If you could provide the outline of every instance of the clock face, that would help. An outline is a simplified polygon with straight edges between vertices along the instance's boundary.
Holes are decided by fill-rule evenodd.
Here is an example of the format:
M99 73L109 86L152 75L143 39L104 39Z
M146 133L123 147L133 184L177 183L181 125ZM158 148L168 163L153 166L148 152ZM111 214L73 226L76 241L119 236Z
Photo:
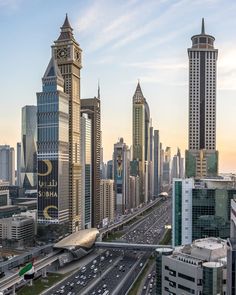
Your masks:
M80 52L76 50L75 49L74 56L74 57L76 61L80 61L81 57Z
M61 49L57 49L57 58L64 58L68 57L68 52L67 48L59 48Z

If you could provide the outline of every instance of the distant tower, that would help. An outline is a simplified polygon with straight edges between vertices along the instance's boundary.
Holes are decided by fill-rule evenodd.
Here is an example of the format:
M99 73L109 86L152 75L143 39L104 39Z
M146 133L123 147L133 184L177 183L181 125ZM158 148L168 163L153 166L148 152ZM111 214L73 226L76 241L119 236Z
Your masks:
M91 121L86 113L82 113L81 116L81 154L82 176L82 193L83 215L82 228L91 228L91 224L92 216L91 212L92 210L92 144Z
M68 142L69 120L69 95L64 93L63 87L64 85L64 80L54 58L52 58L47 68L42 80L43 84L42 92L37 93L37 100L38 142L37 141L38 152L38 223L56 226L54 232L58 231L58 236L69 232L69 201L68 197L69 189L69 146Z
M37 106L31 105L27 105L22 108L22 114L21 137L21 183L24 188L28 190L36 189L37 185L37 127Z
M15 153L14 148L9 146L10 145L0 145L0 180L7 182L9 182L10 185L15 185Z
M102 219L102 214L101 210L102 202L100 192L100 173L101 141L101 102L99 98L95 97L93 98L81 99L81 113L86 113L91 121L92 143L92 226L95 227L100 226Z
M128 148L126 144L124 143L123 138L120 138L119 142L117 142L114 146L113 166L114 172L113 171L114 179L115 203L115 207L116 213L120 214L124 214L126 209L129 207L128 200L129 180L128 161L128 157L127 152Z
M21 142L17 142L17 176L16 185L18 186L22 186L21 181Z
M216 150L216 77L218 50L214 48L214 37L205 33L204 19L202 19L202 25L201 34L192 36L192 47L188 49L189 65L189 149L186 153L186 177L193 177L216 176L218 172L218 153Z
M147 201L147 196L145 188L145 183L149 183L148 182L145 177L145 161L149 161L150 158L149 151L150 153L149 130L150 114L148 105L144 96L143 95L139 82L138 82L133 98L133 138L132 143L133 151L133 160L138 162L137 168L138 168L136 175L138 175L140 179L140 203Z
M64 80L64 90L69 96L69 198L70 220L70 233L81 229L81 212L82 208L81 197L81 177L80 150L80 71L82 67L81 60L81 54L82 50L73 35L73 30L66 15L65 21L61 29L60 35L52 47L52 53L57 63Z

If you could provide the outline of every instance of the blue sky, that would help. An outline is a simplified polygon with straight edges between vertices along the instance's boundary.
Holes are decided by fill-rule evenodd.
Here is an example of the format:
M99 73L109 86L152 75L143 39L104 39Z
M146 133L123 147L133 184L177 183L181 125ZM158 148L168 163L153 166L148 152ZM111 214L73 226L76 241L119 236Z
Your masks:
M92 97L97 94L97 82L100 78L102 102L102 126L104 153L104 160L111 159L113 145L119 137L124 137L125 142L131 145L132 119L132 97L139 79L144 94L149 104L154 128L159 129L162 143L166 146L171 146L173 156L178 145L183 153L187 145L188 119L188 65L187 48L191 46L191 36L200 32L201 17L205 17L206 32L216 37L215 47L219 49L218 68L217 117L217 145L220 155L220 171L225 172L229 171L236 172L236 139L235 135L236 119L236 41L235 37L236 19L236 1L224 0L116 0L57 0L0 0L0 28L1 44L0 65L1 69L0 144L6 143L15 146L20 137L21 107L27 104L36 104L36 92L41 90L41 80L50 58L51 51L50 47L57 38L67 12L76 38L83 50L83 68L81 74L81 98Z

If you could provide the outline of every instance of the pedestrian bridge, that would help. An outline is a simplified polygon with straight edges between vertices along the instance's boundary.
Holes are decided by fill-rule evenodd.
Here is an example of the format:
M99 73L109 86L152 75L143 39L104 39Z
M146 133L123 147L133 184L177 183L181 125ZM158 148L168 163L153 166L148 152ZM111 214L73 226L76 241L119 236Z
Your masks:
M124 242L95 242L94 246L98 248L106 248L106 249L110 248L114 249L114 248L127 250L144 251L153 251L157 249L158 248L172 248L172 246L170 245L159 245L151 244L153 245L147 244L133 244Z

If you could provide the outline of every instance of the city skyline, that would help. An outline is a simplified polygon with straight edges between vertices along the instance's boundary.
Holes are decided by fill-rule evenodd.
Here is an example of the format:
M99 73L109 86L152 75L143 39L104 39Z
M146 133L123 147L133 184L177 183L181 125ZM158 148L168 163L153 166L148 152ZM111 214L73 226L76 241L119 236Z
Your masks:
M43 8L39 5L40 1L33 3L23 1L0 1L1 13L1 32L6 42L0 60L4 74L17 62L16 72L9 80L9 75L5 74L3 78L2 96L4 100L1 105L0 115L1 119L0 129L1 137L0 144L8 144L16 148L16 144L20 139L20 119L21 107L27 104L36 104L35 93L40 90L40 83L43 72L50 55L49 45L59 37L54 27L60 27L67 11L76 38L83 49L82 93L81 98L97 96L97 82L100 78L101 90L101 102L104 157L106 161L112 158L113 145L119 137L123 137L125 142L130 146L132 139L132 98L139 77L142 89L150 105L154 128L160 130L160 141L166 146L171 146L174 153L178 145L183 152L187 148L188 120L188 61L186 51L191 45L191 36L201 32L201 18L205 16L206 32L215 36L217 47L220 51L218 68L217 115L217 130L216 147L219 152L219 172L235 172L236 152L236 141L232 137L234 129L234 104L236 73L236 64L233 59L236 52L236 46L231 39L234 21L230 16L236 11L236 5L231 1L227 1L230 5L219 8L224 1L197 1L186 7L190 1L149 1L148 5L138 1L122 1L118 4L113 1L102 1L89 1L85 4L72 1L73 5L69 7L62 0L62 5L56 8L55 17L51 17L50 8L54 4L46 4ZM21 39L26 29L32 43L21 44ZM22 45L19 51L13 50L13 43L12 39ZM37 5L41 7L42 13L31 15L31 10L36 10ZM191 13L195 9L196 13L190 17L186 15L182 20L183 13ZM219 18L225 18L224 23L219 23ZM109 12L113 17L108 17L104 11ZM8 24L8 30L4 31L4 25ZM133 24L128 29L127 26L132 20ZM27 84L23 82L27 76ZM12 82L15 86L12 91ZM11 109L11 113L5 111Z

